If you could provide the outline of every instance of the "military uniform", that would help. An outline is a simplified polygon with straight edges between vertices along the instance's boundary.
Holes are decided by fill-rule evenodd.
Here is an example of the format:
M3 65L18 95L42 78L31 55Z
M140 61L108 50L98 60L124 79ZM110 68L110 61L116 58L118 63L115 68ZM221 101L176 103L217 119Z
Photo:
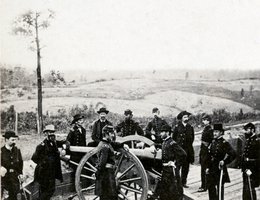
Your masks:
M181 168L181 174L182 184L185 185L186 185L188 173L189 171L189 164L194 162L194 150L192 145L194 140L194 131L193 127L189 124L187 122L186 126L181 122L179 122L175 127L172 134L173 140L174 140L183 148L187 155L186 159L183 163Z
M250 177L250 181L253 198L255 200L256 200L256 194L255 187L258 187L260 183L260 139L254 134L251 136L246 138L245 146L243 152L241 165L243 174L243 198L244 200L249 199L251 199L249 184L247 175L246 174L246 170L248 170L249 169L252 173Z
M120 136L124 137L130 135L135 135L136 132L139 135L144 135L144 133L141 127L140 127L138 123L131 119L129 120L125 120L117 125L116 128L115 127L117 133L120 132L121 132L121 135Z
M160 184L160 199L163 200L177 200L182 199L183 195L183 190L179 172L180 166L183 161L186 157L186 153L170 136L164 140L162 146L162 164L167 163L170 161L176 162L176 166L175 170L172 166L163 166L162 171L162 178Z
M9 197L10 200L15 200L17 199L17 195L20 189L20 183L19 185L18 175L21 175L23 170L23 162L20 150L16 147L14 147L10 150L3 146L1 149L1 167L2 165L5 169L6 167L7 172L4 177L1 178L1 187L3 192L3 188L4 189L8 191Z
M97 169L96 175L95 194L100 197L100 200L117 200L117 191L115 177L115 166L114 168L115 162L115 158L114 149L110 143L107 141L103 140L101 141L100 141L99 145L101 148L100 152L98 154L98 162L96 167Z
M218 199L218 195L217 188L219 192L219 184L221 171L219 168L219 162L223 160L224 161L223 172L222 191L222 195L221 199L225 198L224 197L224 183L230 182L230 180L227 169L226 165L230 163L235 159L236 155L235 151L234 150L230 144L229 144L222 136L218 138L214 140L213 140L208 149L209 151L210 160L207 167L208 169L207 182L207 186L209 194L209 199L212 200Z
M66 141L68 146L86 146L86 131L82 126L78 125L74 125L71 129L67 137ZM79 163L81 159L85 154L84 153L72 152L68 152L68 155L69 153L71 157L69 158L73 161Z
M213 139L213 130L211 126L212 125L207 125L203 130L201 138L201 145L199 157L200 158L201 170L201 187L202 189L206 189L206 172L207 162L209 162L208 147L211 143Z
M154 143L161 144L162 144L162 140L160 136L162 126L167 125L168 125L166 121L159 117L155 116L147 125L147 126L145 130L145 136L150 139L152 140L152 137L151 136L153 135L152 131L154 131L154 134L155 138Z
M98 144L100 140L101 142L102 138L102 129L105 127L103 126L110 125L112 126L112 123L109 121L108 120L102 121L99 119L98 120L94 122L93 127L92 136L92 140Z
M62 142L57 141L51 141L47 139L46 138L43 142L36 147L36 150L32 157L32 159L37 165L35 169L34 177L34 181L38 182L40 186L39 191L39 199L42 200L47 200L51 198L55 191L55 179L57 179L61 181L63 181L61 169L60 155L57 147L62 145Z

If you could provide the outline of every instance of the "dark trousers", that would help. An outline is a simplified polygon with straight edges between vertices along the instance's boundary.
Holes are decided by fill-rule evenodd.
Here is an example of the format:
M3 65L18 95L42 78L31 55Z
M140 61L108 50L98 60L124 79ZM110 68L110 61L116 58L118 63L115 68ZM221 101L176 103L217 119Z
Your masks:
M183 163L181 167L181 177L182 183L184 186L187 182L187 178L189 171L189 161L186 159Z
M201 188L206 189L207 189L206 178L206 163L201 163Z
M219 198L219 185L213 184L208 184L208 188L209 200L218 200ZM222 184L221 189L221 200L224 200L224 184Z
M2 178L1 182L2 186L1 187L2 191L0 192L3 192L3 190L9 191L8 192L9 197L8 200L17 200L17 195L19 192L20 186L18 178L17 179L18 174L16 173L8 173L5 175L6 176Z
M254 182L251 178L250 176L250 186L252 187L249 187L249 182L248 177L244 171L243 173L243 200L254 200L258 199L256 197L256 190L255 192ZM251 197L252 194L252 199Z
M47 183L41 184L39 186L39 200L50 200L50 199L54 193L55 191L55 179L51 179L46 182Z

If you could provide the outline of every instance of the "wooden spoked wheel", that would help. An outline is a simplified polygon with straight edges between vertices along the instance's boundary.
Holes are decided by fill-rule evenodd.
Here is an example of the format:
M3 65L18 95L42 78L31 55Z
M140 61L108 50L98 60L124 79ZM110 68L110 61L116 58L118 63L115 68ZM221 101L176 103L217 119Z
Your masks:
M118 198L124 200L143 200L147 199L148 185L148 180L147 175L143 166L139 159L132 153L121 148L116 153L116 157L115 172L118 194ZM82 200L99 199L99 197L95 195L95 182L96 180L95 173L97 169L95 168L98 158L98 153L101 148L97 147L86 154L81 160L77 168L75 182L76 189L79 199Z

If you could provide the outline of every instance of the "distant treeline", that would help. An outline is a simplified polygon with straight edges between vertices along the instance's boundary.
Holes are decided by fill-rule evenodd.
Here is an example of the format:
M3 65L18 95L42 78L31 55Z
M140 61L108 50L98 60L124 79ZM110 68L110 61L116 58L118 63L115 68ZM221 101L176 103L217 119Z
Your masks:
M85 116L85 120L84 125L86 129L89 129L91 125L94 120L98 119L98 114L95 112L93 104L89 106L85 105L75 105L70 110L60 109L56 114L44 113L43 119L44 125L50 124L54 124L58 132L63 133L68 133L71 127L71 123L72 119L75 114L79 113ZM214 123L218 123L231 124L238 122L244 122L258 120L260 119L260 113L243 113L242 109L239 113L232 113L228 112L224 109L220 109L218 110L214 110L211 116ZM35 112L19 112L18 115L18 130L19 134L32 134L37 132L37 120ZM1 127L2 131L9 129L10 131L15 129L15 112L14 106L10 106L8 110L1 111ZM110 112L108 115L108 119L115 125L124 119L124 116L122 115ZM191 115L191 123L197 130L201 123L202 114ZM148 123L152 118L150 117L133 117L140 124L142 128L145 128ZM177 124L176 116L164 116L163 118L171 125L173 126Z

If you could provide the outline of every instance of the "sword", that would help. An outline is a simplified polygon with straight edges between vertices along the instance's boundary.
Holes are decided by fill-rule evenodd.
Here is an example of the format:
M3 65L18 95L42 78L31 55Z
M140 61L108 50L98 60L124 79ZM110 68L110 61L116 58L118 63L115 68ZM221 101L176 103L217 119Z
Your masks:
M223 191L222 192L222 187L223 173L223 168L222 166L220 176L219 189L219 200L221 200L221 195Z
M248 179L248 183L249 187L251 200L253 200L253 197L251 184L250 177L252 173L250 170L247 170L246 174Z

